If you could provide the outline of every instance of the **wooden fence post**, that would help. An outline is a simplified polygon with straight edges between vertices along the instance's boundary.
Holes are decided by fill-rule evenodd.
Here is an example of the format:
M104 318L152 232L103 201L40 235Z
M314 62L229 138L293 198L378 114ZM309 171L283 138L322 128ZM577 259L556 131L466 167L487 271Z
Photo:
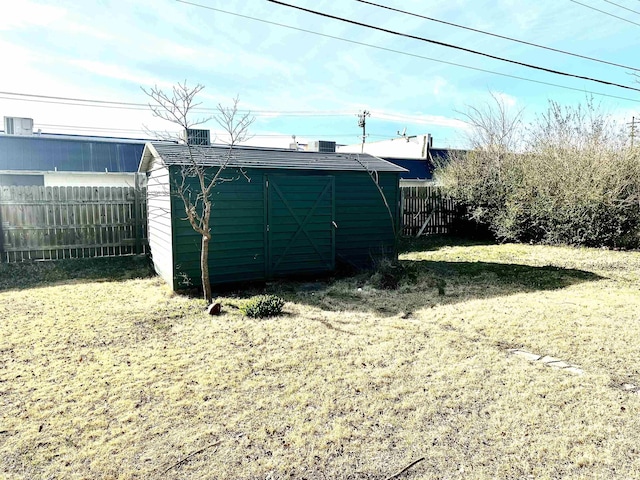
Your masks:
M1 186L0 187L0 262L1 264L4 260L4 240L3 223L2 206L3 194L3 190Z
M139 174L136 174L134 184L134 205L133 205L135 237L135 254L137 255L142 253L142 239L141 216L140 193L140 183Z

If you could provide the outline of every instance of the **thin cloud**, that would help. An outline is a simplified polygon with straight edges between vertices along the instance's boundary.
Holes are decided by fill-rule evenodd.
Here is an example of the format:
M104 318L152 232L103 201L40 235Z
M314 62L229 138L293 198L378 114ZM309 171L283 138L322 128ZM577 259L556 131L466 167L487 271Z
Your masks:
M29 1L23 0L7 2L2 6L2 15L0 15L0 31L22 30L31 27L42 27L54 25L67 15L67 10L61 7L50 5L36 4Z
M454 118L436 115L406 114L371 110L372 117L374 118L396 122L405 122L415 125L436 126L463 129L469 128L466 123Z
M121 66L97 61L81 60L68 60L69 64L97 75L103 77L126 81L134 84L138 86L148 86L157 85L163 88L171 88L172 83L155 78L144 73L135 71Z

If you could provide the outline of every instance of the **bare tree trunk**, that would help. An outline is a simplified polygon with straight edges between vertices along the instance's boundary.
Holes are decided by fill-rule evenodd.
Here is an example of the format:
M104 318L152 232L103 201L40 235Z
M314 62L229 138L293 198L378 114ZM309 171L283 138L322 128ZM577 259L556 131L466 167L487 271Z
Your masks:
M201 250L201 257L200 261L201 265L201 277L204 297L209 305L212 301L212 294L209 275L208 256L209 251L209 247L210 235L202 235Z
M166 93L157 87L144 91L155 103L149 105L154 116L166 120L179 126L184 130L189 162L182 167L182 182L175 185L177 195L182 199L185 209L186 217L194 231L202 236L200 261L203 296L209 304L212 300L212 294L209 275L208 261L209 243L212 237L210 223L212 204L212 190L220 183L234 180L222 176L232 157L232 148L248 139L248 130L254 119L248 112L241 115L238 111L238 97L234 99L232 107L224 107L218 103L218 115L193 121L188 118L193 108L197 107L200 103L194 103L194 98L204 87L200 85L190 89L185 82L172 88L172 93ZM187 133L193 126L205 123L211 119L215 120L229 138L222 141L228 145L227 154L218 156L220 164L213 178L206 176L210 168L205 165L198 163ZM192 191L187 181L189 177L196 178L200 188ZM248 180L246 173L240 168L240 173Z

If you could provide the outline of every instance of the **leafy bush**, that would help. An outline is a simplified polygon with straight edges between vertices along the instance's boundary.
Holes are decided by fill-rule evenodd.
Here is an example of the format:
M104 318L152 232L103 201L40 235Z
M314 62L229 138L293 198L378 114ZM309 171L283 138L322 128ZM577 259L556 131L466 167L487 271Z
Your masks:
M517 150L499 145L478 145L475 150L458 154L437 169L436 174L449 195L466 206L468 217L489 227L496 237L502 240L539 243L636 248L640 245L640 149L629 144L627 134L589 102L586 107L564 107L552 102L547 112L528 127L526 138Z
M275 316L281 313L284 305L284 300L276 295L258 295L260 296L255 296L248 300L240 307L240 311L246 316L254 318L261 318Z

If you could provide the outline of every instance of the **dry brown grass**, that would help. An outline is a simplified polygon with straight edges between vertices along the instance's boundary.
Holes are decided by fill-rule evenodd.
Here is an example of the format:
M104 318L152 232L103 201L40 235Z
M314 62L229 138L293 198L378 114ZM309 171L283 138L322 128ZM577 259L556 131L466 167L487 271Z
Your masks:
M0 473L9 479L54 478L182 478L235 478L383 479L424 455L426 459L402 475L401 479L466 478L640 478L640 396L621 389L624 383L640 384L640 253L513 245L479 246L421 249L403 255L402 260L417 271L417 278L394 292L373 290L363 277L337 280L314 292L298 291L296 283L272 286L287 297L286 314L266 321L244 318L231 305L239 300L224 297L225 314L214 318L204 315L202 302L173 294L158 279L73 283L0 292ZM508 353L514 347L559 357L584 368L582 376L525 361ZM165 472L187 455L215 442L220 442ZM445 281L444 296L435 286Z

